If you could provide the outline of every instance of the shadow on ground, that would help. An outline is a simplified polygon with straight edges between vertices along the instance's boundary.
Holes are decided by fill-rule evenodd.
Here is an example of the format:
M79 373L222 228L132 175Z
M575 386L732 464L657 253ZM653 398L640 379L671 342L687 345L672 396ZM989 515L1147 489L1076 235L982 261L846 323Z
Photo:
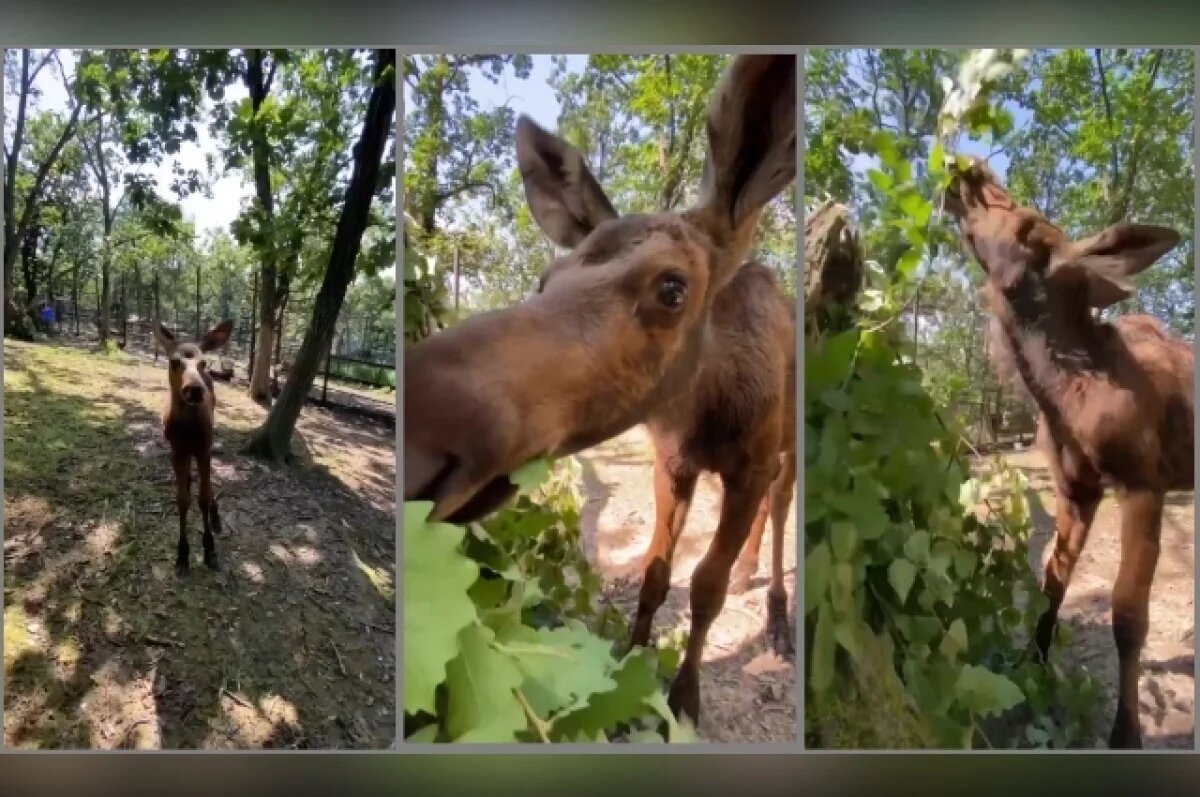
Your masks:
M701 714L699 732L706 741L720 743L794 743L798 736L795 661L783 661L772 652L765 630L772 542L769 530L762 543L758 572L744 595L730 595L710 632L701 671ZM637 428L579 455L585 501L581 512L585 552L605 579L605 597L632 622L641 582L641 559L650 542L654 529L653 450L643 429ZM701 477L685 529L678 543L668 599L656 614L652 638L690 629L690 575L711 542L719 515L720 481L707 473ZM795 626L796 547L794 503L785 534L785 579L791 606L791 620Z
M76 348L5 341L4 725L6 746L31 748L382 748L394 742L394 446L391 431L306 407L298 429L305 462L292 468L272 468L241 455L242 445L266 412L240 393L218 385L217 438L212 474L225 528L216 541L222 569L215 574L200 563L200 516L194 504L188 520L194 563L190 578L178 580L172 567L178 526L167 450L158 413L165 399L165 370L119 355L90 354Z
M1141 659L1142 671L1139 686L1140 716L1146 748L1193 749L1195 736L1194 693L1194 495L1191 491L1168 494L1163 526L1160 558L1151 595L1149 637ZM1110 491L1101 504L1070 585L1059 617L1070 630L1070 643L1065 652L1064 667L1084 669L1102 683L1104 700L1095 725L1096 743L1105 741L1114 716L1117 692L1118 664L1111 622L1111 592L1120 559L1120 508ZM1033 450L1012 455L1009 460L1021 469L1030 482L1027 493L1034 531L1030 546L1031 565L1039 575L1053 542L1055 503L1052 482L1042 457Z

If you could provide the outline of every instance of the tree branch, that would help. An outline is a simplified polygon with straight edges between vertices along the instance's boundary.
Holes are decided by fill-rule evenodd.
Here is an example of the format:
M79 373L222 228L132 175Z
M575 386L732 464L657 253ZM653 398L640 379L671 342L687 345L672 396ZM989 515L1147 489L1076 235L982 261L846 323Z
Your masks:
M1108 91L1105 67L1103 61L1101 48L1095 48L1093 52L1097 68L1099 86L1103 102L1110 141L1111 155L1111 172L1109 180L1110 201L1114 198L1119 177L1119 149L1116 137L1114 133L1114 118Z

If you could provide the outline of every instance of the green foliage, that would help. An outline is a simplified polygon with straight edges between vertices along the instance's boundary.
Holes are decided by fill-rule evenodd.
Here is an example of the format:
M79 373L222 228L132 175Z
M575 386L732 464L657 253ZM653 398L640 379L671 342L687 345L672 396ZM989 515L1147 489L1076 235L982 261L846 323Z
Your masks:
M684 209L695 197L707 142L707 108L716 80L729 61L728 55L581 55L582 65L563 55L539 56L538 71L530 57L444 55L408 60L405 191L411 222L407 224L406 273L406 338L414 341L471 313L510 306L534 291L540 272L557 254L527 209L512 138L516 110L505 103L485 102L472 87L472 77L494 82L500 74L521 81L543 79L559 104L558 119L537 119L579 148L616 207L625 213ZM786 288L795 291L797 214L793 192L787 192L764 210L752 255L778 271ZM458 261L458 299L455 303L454 264Z
M840 333L816 337L805 344L806 625L812 642L806 687L822 728L809 731L830 742L851 738L829 728L840 701L855 701L863 682L889 681L878 673L879 654L890 660L905 692L896 710L916 718L907 735L948 747L994 744L1068 746L1086 738L1097 693L1095 682L1034 663L1026 646L1046 602L1028 562L1030 527L1022 476L997 461L971 479L958 425L946 420L925 386L925 373L911 361L911 344L896 323L923 280L919 270L940 240L932 199L946 179L940 140L932 144L923 187L916 184L902 138L878 129L866 141L881 166L868 175L883 217L903 245L892 269L874 268L859 305L858 325ZM983 66L984 80L973 79L969 60L937 126L948 139L961 123L975 130L1002 128L986 100L988 88L1004 71ZM1071 707L1067 723L1057 724L1047 710L1052 701ZM1033 709L1033 719L1022 719L1018 707Z
M690 727L677 723L665 704L660 679L672 673L661 665L678 651L666 644L659 653L638 648L622 656L615 655L613 639L625 638L624 620L611 606L599 605L601 581L581 553L576 464L568 459L554 464L536 460L511 476L520 489L517 502L486 520L463 528L427 520L432 504L412 501L405 505L404 544L405 708L409 742L593 742L621 736L640 741L662 741L661 725L672 743L695 738Z

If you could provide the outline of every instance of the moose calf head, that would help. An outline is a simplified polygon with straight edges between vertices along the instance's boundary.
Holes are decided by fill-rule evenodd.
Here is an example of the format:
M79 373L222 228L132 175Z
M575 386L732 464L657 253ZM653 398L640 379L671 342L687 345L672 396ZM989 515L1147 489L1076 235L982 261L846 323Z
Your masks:
M950 163L951 182L946 192L945 210L958 219L963 238L988 277L988 282L1011 300L1028 303L1034 300L1057 316L1068 319L1085 317L1091 308L1103 308L1130 297L1134 291L1129 279L1144 270L1179 243L1180 235L1172 229L1144 224L1118 223L1076 242L1034 209L1017 204L984 161L976 159L963 169Z
M207 370L206 354L224 346L231 334L232 322L226 319L208 331L198 343L180 342L173 332L160 323L155 326L155 338L166 354L169 365L169 379L172 401L191 406L199 406L211 395L212 382Z
M688 211L619 216L576 148L522 116L516 127L517 159L529 207L536 222L554 243L570 251L544 268L537 293L517 305L473 318L410 347L405 356L405 500L432 500L435 518L461 522L489 513L514 492L507 475L526 461L542 455L563 456L602 442L641 422L657 403L686 388L699 362L714 296L730 281L749 249L761 210L795 178L796 56L754 56L738 57L716 86L707 114L708 149L697 202Z

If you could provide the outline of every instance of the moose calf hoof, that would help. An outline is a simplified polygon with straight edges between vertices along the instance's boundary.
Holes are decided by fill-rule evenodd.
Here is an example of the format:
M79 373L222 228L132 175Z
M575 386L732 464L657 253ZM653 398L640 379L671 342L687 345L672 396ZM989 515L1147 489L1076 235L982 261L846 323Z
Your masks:
M757 562L749 563L739 560L734 569L731 575L728 589L728 593L734 595L739 595L743 594L747 591L754 576L757 570Z
M692 721L693 725L699 725L700 701L698 677L693 670L685 668L680 670L671 686L668 697L668 706L676 718L680 719L686 716Z
M788 618L786 596L779 596L769 595L768 600L768 607L767 630L773 651L781 658L789 660L795 656L794 629Z
M204 554L204 563L210 570L217 571L220 569L215 551L206 551Z
M1140 724L1136 713L1127 711L1124 707L1118 706L1117 715L1109 739L1109 749L1142 749L1142 742Z
M186 578L190 572L190 566L187 559L179 559L176 563L176 573L178 578Z

